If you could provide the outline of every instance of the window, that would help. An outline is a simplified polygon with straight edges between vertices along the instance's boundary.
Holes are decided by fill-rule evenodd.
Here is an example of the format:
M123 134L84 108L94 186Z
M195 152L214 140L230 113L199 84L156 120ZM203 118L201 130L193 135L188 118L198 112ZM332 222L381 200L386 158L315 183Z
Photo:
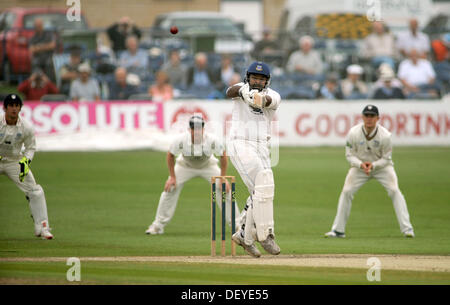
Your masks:
M16 16L15 14L10 12L7 12L0 15L0 31L9 30L13 27L14 22L16 18Z
M170 26L175 25L180 29L180 31L192 33L201 33L224 34L228 34L234 36L239 35L240 31L237 27L231 20L223 18L179 18L175 19L166 19L160 22L160 28L170 28Z

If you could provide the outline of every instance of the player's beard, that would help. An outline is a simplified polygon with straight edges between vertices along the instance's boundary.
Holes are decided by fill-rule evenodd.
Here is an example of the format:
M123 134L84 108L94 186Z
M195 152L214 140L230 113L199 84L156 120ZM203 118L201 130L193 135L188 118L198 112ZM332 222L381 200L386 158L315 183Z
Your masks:
M252 90L258 90L260 93L264 88L262 86L255 84L256 85L251 85L250 88Z

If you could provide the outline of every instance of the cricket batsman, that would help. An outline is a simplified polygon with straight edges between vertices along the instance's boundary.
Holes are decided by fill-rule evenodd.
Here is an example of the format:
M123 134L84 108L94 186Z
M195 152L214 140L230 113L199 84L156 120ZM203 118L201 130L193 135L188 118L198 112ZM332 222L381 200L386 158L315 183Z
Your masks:
M348 171L342 191L340 195L335 219L330 232L326 233L324 237L345 237L345 229L350 213L353 197L360 187L373 178L379 181L386 190L393 203L394 208L401 231L404 236L411 238L415 236L410 220L406 202L404 197L399 188L397 176L393 166L392 157L392 148L391 133L385 128L378 124L379 116L378 108L374 105L368 105L362 111L363 119L363 123L358 124L350 129L346 139L346 157L351 167Z
M186 182L196 177L201 177L210 182L212 176L226 176L228 161L224 146L214 135L204 131L205 122L202 117L198 115L193 115L189 121L189 130L176 138L172 143L167 154L167 163L169 172L169 176L165 184L164 190L161 194L155 218L153 222L144 233L152 235L163 234L164 228L170 221L174 215L179 196ZM235 201L235 224L239 222L240 217L239 208ZM231 226L231 209L227 203L226 216L227 221ZM229 183L225 180L227 192L227 202L231 202L230 189ZM220 156L220 169L217 163L217 159L214 155ZM219 194L218 198L221 198L221 183L219 183ZM220 210L221 208L221 199L217 201Z
M4 100L3 105L4 115L0 117L0 175L5 175L14 182L21 191L25 193L34 222L35 236L45 239L52 239L53 235L50 232L45 195L41 186L37 184L31 171L30 166L32 160L36 149L36 145L34 131L31 125L19 116L23 103L20 97L14 94L8 94Z
M250 194L247 200L245 209L242 214L240 230L235 233L232 238L238 245L242 246L247 253L254 257L260 257L261 253L255 245L255 241L259 242L266 252L275 255L280 254L280 249L275 240L273 205L275 187L269 152L271 132L271 121L281 101L280 95L275 91L269 88L271 74L268 65L262 62L254 62L248 67L244 81L228 88L226 94L233 102L232 119L227 148L228 153L233 164L247 188Z

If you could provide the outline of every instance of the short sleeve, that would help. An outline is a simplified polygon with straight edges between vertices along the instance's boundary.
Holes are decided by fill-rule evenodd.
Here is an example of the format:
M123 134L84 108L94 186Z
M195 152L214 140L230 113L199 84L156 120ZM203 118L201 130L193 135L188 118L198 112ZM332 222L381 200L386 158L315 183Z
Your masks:
M179 136L171 143L171 144L169 148L169 152L173 155L175 156L182 152L183 146L183 140L182 142L183 137Z

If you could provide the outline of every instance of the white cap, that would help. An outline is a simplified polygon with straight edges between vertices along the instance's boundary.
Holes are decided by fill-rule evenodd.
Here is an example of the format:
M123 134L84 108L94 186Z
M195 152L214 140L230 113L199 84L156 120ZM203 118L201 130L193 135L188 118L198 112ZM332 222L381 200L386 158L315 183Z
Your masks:
M354 64L349 66L348 66L346 70L347 72L347 74L359 74L359 75L363 74L363 68L359 65Z
M78 68L78 71L81 72L86 72L90 73L91 71L91 69L89 63L85 62L85 63L80 64Z
M394 70L383 70L380 74L380 79L384 81L388 81L394 79L395 75L393 71Z
M391 66L388 64L382 63L384 64L381 64L378 70L379 70L380 79L385 80L383 81L392 80L394 77L395 79L395 73Z

